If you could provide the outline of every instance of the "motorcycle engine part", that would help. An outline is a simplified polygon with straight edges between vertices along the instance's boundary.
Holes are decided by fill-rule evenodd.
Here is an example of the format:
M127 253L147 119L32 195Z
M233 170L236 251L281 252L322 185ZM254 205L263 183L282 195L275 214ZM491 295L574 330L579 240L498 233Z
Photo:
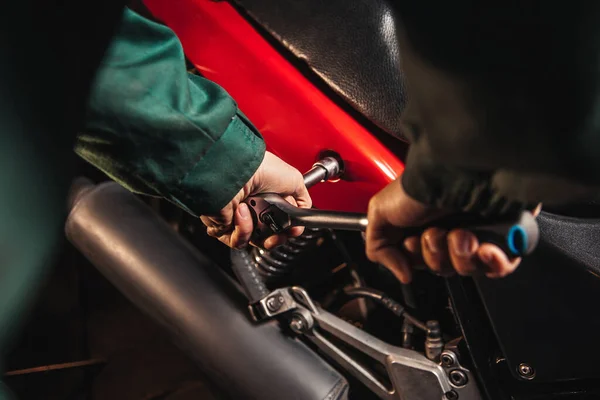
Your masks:
M68 239L130 300L166 329L177 343L191 355L210 378L234 398L254 398L277 400L288 398L291 392L298 398L316 400L332 399L339 400L347 399L348 385L344 378L304 344L283 334L276 322L256 325L249 320L246 313L247 301L232 280L179 235L139 199L116 183L112 182L85 189L73 194L74 201L65 228Z

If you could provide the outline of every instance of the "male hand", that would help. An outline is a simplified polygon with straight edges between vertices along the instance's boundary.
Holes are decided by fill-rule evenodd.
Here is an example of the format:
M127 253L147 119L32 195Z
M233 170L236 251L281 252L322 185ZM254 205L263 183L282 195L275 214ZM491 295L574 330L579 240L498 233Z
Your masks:
M381 264L390 269L400 281L408 284L411 280L411 264L425 264L438 275L447 276L456 272L462 275L471 275L475 273L482 273L491 278L503 277L513 272L520 263L520 258L509 260L507 256L498 246L487 243L480 244L474 234L466 230L456 229L449 231L438 228L429 228L419 237L402 238L402 227L420 226L450 213L449 211L429 207L413 199L406 194L399 179L398 179L376 194L369 203L368 216L369 223L366 234L366 252L370 260ZM540 207L535 212L539 213Z
M207 233L233 248L243 248L248 244L254 228L252 218L248 206L241 202L250 196L262 193L276 193L282 195L287 201L296 206L309 209L312 205L312 201L303 180L302 174L296 169L269 152L266 152L264 159L256 172L232 200L222 209L218 215L201 216L201 220L207 227ZM288 237L299 236L303 231L303 227L294 227L283 234L271 236L262 243L253 244L269 249L284 243Z

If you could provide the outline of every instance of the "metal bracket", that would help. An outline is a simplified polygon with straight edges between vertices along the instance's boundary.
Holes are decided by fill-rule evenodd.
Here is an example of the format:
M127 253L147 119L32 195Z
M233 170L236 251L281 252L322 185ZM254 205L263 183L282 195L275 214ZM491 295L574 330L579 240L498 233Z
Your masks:
M446 348L442 354L440 363L432 361L416 351L390 345L378 339L317 306L305 290L299 287L277 289L254 305L255 313L262 319L290 314L289 323L291 330L309 340L343 368L363 383L380 398L386 400L437 400L441 399L452 400L480 400L481 396L470 371L460 365L457 354L450 348ZM386 372L387 378L383 379L348 353L348 348L370 358L381 365ZM335 343L340 342L344 344L343 349Z
M275 290L257 302L249 305L249 311L254 321L259 321L272 318L291 311L297 309L298 305L287 287Z
M479 394L476 387L472 382L474 382L474 376L469 370L461 365L459 361L458 344L463 338L458 338L446 344L444 351L440 354L440 362L446 373L449 379L450 384L456 389L459 389L462 393L469 398Z

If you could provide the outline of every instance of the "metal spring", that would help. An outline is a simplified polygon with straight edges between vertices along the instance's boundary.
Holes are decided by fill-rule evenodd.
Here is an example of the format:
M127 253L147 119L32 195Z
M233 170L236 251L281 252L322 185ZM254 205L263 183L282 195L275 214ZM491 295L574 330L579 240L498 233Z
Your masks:
M312 229L306 228L300 237L291 238L284 244L272 250L265 250L254 247L251 251L251 257L260 273L267 278L278 278L286 275L292 271L296 266L296 262L308 251L317 247L319 241L323 236L323 231L319 229Z

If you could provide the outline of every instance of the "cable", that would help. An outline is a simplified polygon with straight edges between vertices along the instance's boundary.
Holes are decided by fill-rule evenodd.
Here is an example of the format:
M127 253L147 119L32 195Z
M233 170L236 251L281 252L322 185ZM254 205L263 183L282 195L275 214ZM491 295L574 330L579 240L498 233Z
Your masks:
M406 312L405 308L399 303L389 297L385 293L369 288L352 288L344 290L344 293L348 296L354 298L369 298L382 305L399 317L405 318L405 319L418 328L426 332L430 331L425 324Z

